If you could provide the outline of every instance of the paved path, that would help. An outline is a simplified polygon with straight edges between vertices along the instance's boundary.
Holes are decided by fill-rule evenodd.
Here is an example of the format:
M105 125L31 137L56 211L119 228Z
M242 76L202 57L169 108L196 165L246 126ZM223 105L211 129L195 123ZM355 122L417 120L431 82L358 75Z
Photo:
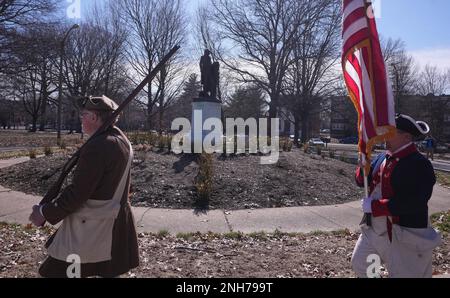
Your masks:
M192 232L210 232L224 233L232 231L240 231L246 233L263 231L270 232L277 230L285 232L299 232L306 233L314 231L330 231L346 229L357 230L362 216L359 201L339 205L262 209L230 211L214 210L199 214L192 210L154 209L141 207L133 207L134 212L139 232L157 232L165 230L173 234ZM10 190L0 186L0 222L27 224L30 211L32 206L40 201L40 197L29 195L19 192ZM429 203L430 214L442 211L450 210L450 189L435 185L433 196ZM0 161L0 169L28 160L28 158L21 158L13 160Z
M0 169L10 167L8 166L13 166L13 165L22 163L30 160L30 158L28 157L21 157L23 158L19 158L3 160L0 159Z
M240 231L246 233L263 231L270 232L277 230L285 232L299 232L306 233L314 231L330 231L346 229L356 231L362 215L359 202L352 202L347 204L327 206L300 207L228 211L214 210L199 214L192 210L154 209L141 207L133 207L134 212L139 232L157 232L166 230L173 234L192 232L210 232L224 233L232 231ZM40 197L25 194L7 189L0 186L0 222L27 224L30 211L32 206L40 201ZM436 187L430 203L430 213L450 210L450 190L442 187Z

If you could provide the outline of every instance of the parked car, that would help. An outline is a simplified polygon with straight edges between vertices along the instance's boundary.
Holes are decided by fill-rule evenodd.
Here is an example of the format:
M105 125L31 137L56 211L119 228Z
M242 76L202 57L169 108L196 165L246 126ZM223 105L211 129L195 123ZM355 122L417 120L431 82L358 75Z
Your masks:
M422 152L425 152L426 142L427 141L419 141L415 142L415 144L418 150Z
M341 139L339 142L339 143L344 144L358 144L359 140L358 137L348 137Z
M386 144L384 143L377 143L379 144L375 144L374 149L379 150L386 150Z
M311 146L324 147L325 145L325 143L319 138L313 138L309 140L308 144Z
M438 153L446 153L450 152L448 144L443 143L439 143L436 145L435 152Z
M295 135L290 135L289 138L292 142L293 141L295 140ZM298 138L298 142L301 142L301 140L302 139Z

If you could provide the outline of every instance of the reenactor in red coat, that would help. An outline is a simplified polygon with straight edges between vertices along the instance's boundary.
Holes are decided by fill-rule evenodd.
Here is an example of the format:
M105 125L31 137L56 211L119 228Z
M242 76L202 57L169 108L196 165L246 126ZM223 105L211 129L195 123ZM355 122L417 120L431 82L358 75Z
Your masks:
M372 164L369 176L370 196L362 200L363 213L371 214L371 225L363 224L361 227L362 233L355 247L352 258L352 266L358 277L368 277L372 260L378 259L386 264L390 277L432 277L432 250L440 244L441 236L429 225L428 202L431 197L436 179L432 165L423 155L418 152L413 140L429 133L429 127L425 122L417 121L407 115L396 115L397 135L386 142L387 151L376 158ZM356 181L359 186L363 187L363 170L358 166L356 173Z

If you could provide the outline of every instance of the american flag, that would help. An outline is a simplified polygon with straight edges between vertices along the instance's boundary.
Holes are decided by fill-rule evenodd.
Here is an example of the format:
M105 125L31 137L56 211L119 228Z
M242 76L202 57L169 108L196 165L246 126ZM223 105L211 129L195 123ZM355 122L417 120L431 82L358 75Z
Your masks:
M363 155L367 170L370 165L371 152L374 145L383 141L395 133L395 114L393 94L382 53L375 20L373 16L372 4L370 0L343 0L343 29L342 33L343 43L343 49L342 64L345 80L350 97L358 113L359 150Z

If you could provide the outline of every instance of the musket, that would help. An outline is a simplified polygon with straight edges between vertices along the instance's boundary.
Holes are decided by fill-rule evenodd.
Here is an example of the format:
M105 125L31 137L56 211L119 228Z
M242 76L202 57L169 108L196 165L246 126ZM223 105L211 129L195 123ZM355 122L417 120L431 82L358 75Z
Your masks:
M91 137L78 149L66 163L62 168L61 174L58 179L50 188L46 194L41 201L40 204L41 205L48 203L54 200L58 196L62 186L67 176L76 165L80 156L82 149L91 141L108 129L112 125L114 124L118 116L124 109L139 93L148 83L152 81L161 70L168 61L181 47L177 45L165 56L162 59L153 69L147 76L131 93L118 107L113 113Z

